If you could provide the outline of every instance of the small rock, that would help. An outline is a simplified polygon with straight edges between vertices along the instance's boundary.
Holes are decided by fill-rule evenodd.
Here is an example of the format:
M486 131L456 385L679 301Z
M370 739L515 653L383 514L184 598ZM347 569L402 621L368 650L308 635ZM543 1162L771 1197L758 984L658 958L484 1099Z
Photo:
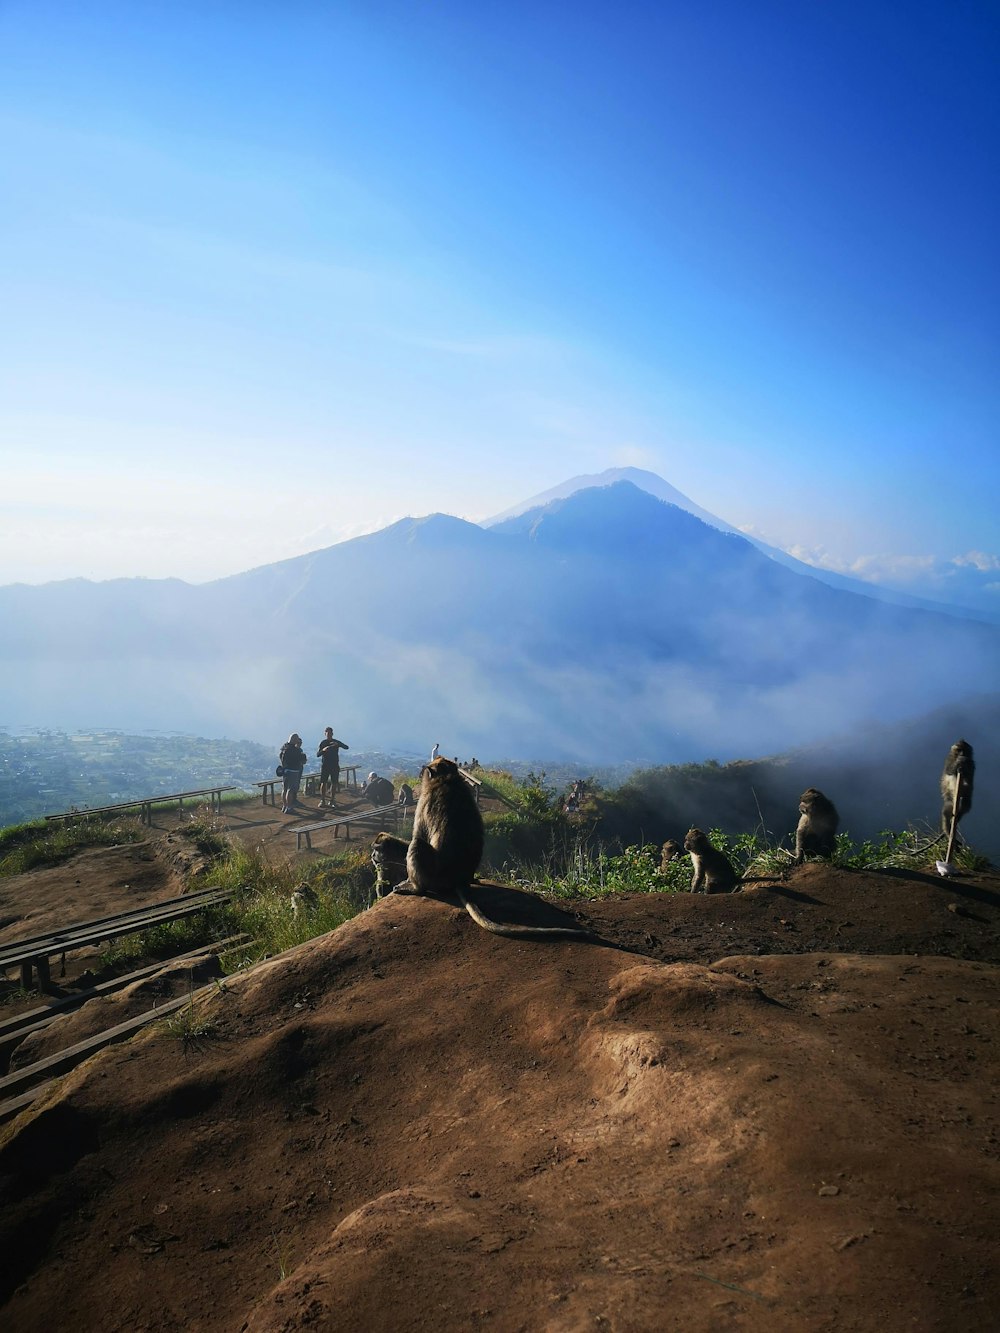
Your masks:
M823 1185L818 1191L819 1197L831 1197L839 1195L840 1191L839 1187L832 1185Z
M834 1246L836 1251L841 1252L866 1239L865 1234L854 1234L846 1237Z

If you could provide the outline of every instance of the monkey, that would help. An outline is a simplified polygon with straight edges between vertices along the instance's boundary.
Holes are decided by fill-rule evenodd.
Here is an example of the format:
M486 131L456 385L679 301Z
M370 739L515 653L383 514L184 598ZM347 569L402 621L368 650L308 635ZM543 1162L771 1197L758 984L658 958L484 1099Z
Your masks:
M303 882L296 886L291 896L291 904L293 913L296 917L316 911L319 905L319 899L316 893L307 882Z
M672 861L680 859L684 853L684 849L681 844L676 841L671 839L663 843L661 851L661 859L660 868L661 872L667 870L668 866Z
M956 824L971 808L973 793L975 766L972 746L962 738L951 747L946 758L940 781L942 801L942 830L944 834L950 834L953 818Z
M494 934L510 937L593 938L589 931L578 927L545 927L500 924L487 918L467 895L481 860L484 846L483 820L473 792L454 761L439 756L426 767L415 813L413 831L406 858L408 881L418 895L456 893L462 905L478 926Z
M706 893L735 891L739 882L739 876L726 856L712 846L706 834L700 829L692 827L684 838L684 848L690 855L695 870L691 885L691 892L698 891L703 885Z
M799 803L800 818L796 830L796 841L795 860L800 864L808 853L829 857L834 854L836 833L839 823L839 815L833 803L818 789L811 787L802 793Z
M375 838L372 845L371 859L376 872L376 894L380 898L392 892L394 885L406 876L406 864L408 845L406 841L386 832L380 832Z
M400 807L407 808L415 804L415 796L411 785L407 783L402 783L400 787L397 799L397 803Z

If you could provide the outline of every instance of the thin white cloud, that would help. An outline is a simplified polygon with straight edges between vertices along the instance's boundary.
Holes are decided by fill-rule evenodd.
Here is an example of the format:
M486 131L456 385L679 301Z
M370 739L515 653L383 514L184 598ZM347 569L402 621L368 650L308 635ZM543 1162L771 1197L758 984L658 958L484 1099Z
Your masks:
M787 548L788 554L812 566L878 584L886 581L903 582L923 580L941 569L942 563L937 557L927 555L893 554L886 553L861 555L856 557L846 558L832 554L826 548L795 545Z
M951 563L959 567L972 567L983 573L1000 570L1000 556L977 551L971 551L962 556L953 557Z
M653 471L661 464L658 455L652 450L636 445L626 443L615 447L612 451L612 459L615 466L622 467L631 467Z

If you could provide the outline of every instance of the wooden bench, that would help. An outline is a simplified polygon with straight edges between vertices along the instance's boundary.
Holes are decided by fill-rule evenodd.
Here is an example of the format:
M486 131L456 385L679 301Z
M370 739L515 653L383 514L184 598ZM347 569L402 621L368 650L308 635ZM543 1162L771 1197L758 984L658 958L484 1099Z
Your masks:
M340 827L345 829L345 841L349 841L351 827L356 826L383 831L397 831L399 826L400 810L395 803L358 813L330 818L319 822L299 826L294 829L296 837L296 851L301 850L303 838L307 847L312 850L311 836L313 832L333 827L333 838L337 839Z
M239 790L235 785L229 785L171 794L158 795L96 807L91 807L44 815L46 821L81 819L139 808L141 822L149 826L152 822L152 811L154 806L165 805L177 800L179 810L183 810L183 800L209 797L213 814L221 813L222 793Z
M192 993L162 1002L145 1012L85 1039L70 1047L43 1058L35 1063L0 1078L0 1122L10 1119L51 1088L56 1077L69 1071L102 1049L129 1039L144 1027L188 1007L194 1010L196 1005L219 995L220 987L213 983Z
M77 991L49 1001L42 1006L0 1021L0 1053L6 1046L21 1042L24 1037L45 1027L62 1015L76 1010L94 998L110 995L138 981L149 978L166 969L201 959L209 955L222 955L252 939L247 933L241 933L202 945L185 953L161 959L129 973L117 976L81 991Z
M276 805L275 793L276 787L283 784L283 778L275 776L274 778L256 782L253 784L262 790L262 805ZM316 795L322 776L318 773L303 773L300 788L304 795Z
M139 932L160 924L186 917L204 909L228 902L233 895L231 890L216 889L182 896L104 918L93 919L41 935L13 942L0 949L0 971L12 966L20 967L21 986L27 990L31 988L32 968L37 972L40 990L44 992L51 988L49 960L53 956L100 943L105 940Z
M481 780L474 777L467 770L460 768L460 773L473 790L477 806L480 804L480 795L483 784Z
M351 788L358 789L357 771L358 773L358 765L342 765L339 769L339 774L345 791ZM307 785L306 794L316 794L315 788L321 787L322 778L320 774L314 774L303 780L313 784L313 791Z

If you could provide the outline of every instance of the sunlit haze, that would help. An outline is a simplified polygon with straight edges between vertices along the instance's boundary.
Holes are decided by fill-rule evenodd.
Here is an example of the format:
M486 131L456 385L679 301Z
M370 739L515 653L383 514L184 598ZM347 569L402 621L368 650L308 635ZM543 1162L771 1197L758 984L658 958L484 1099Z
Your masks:
M2 214L0 583L142 575L200 582L372 532L407 514L493 515L572 476L630 464L657 473L708 511L812 562L926 591L942 568L978 571L1000 600L997 131L1000 12L991 4L573 4L196 4L7 0L0 8L0 147L6 180Z

